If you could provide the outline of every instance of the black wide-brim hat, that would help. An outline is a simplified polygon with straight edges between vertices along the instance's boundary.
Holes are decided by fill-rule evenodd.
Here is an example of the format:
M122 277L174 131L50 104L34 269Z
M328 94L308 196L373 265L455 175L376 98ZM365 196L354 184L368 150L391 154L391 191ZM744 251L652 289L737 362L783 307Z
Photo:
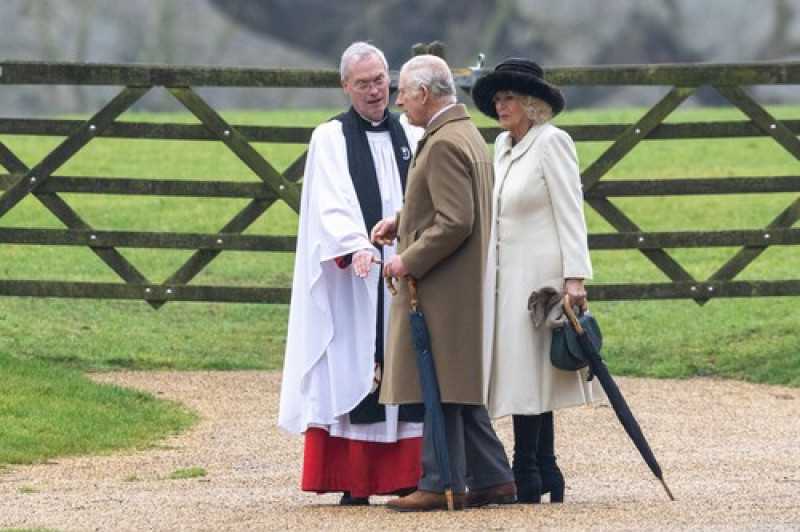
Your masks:
M545 80L543 69L536 63L526 58L509 58L498 64L493 71L487 72L477 79L471 92L474 101L478 109L483 113L497 120L498 116L493 100L495 93L502 90L506 90L533 96L542 99L550 105L554 116L560 113L565 107L565 99L561 89Z

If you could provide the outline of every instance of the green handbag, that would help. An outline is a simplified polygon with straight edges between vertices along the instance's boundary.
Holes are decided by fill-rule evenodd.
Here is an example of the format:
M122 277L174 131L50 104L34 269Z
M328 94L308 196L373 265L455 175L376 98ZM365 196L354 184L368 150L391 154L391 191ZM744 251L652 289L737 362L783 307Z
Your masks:
M568 319L566 325L552 330L552 339L550 351L550 361L556 368L567 371L575 371L586 367L589 363L577 337L578 334L573 323L572 319ZM589 334L598 350L602 347L602 333L594 317L586 308L570 307L568 296L565 296L564 301L565 312L572 315L585 334Z

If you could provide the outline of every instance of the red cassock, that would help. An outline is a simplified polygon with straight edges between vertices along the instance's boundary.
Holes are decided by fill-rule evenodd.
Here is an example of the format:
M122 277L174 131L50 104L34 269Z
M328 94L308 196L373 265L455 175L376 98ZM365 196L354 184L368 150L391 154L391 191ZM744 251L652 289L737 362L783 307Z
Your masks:
M317 428L310 428L306 431L302 478L302 490L320 493L349 491L351 497L358 498L374 495L403 494L415 489L421 476L421 456L422 442L421 438L406 438L393 443L381 443L360 441L330 436L326 430Z

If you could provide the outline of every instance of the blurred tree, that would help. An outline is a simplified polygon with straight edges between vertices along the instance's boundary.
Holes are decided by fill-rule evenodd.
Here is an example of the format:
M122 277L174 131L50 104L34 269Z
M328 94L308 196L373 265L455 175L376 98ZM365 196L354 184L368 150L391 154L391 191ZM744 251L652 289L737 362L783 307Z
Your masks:
M353 0L344 2L311 0L209 0L213 5L236 21L259 33L266 34L332 60L338 60L342 51L354 40L369 40L384 51L392 68L398 68L411 54L411 46L417 42L443 41L447 45L448 59L455 65L471 64L482 50L471 48L469 42L492 48L502 41L506 26L515 14L516 0L501 0L494 2L479 0L461 0L455 4L452 0L390 0L377 2L373 0Z
M657 2L562 0L145 0L0 0L0 57L5 60L246 66L270 68L337 68L340 52L353 40L369 40L383 48L394 70L410 57L412 44L440 40L446 44L447 60L455 67L474 65L479 53L485 54L488 69L507 56L530 56L544 66L578 66L626 63L784 61L800 59L800 0L661 0ZM112 87L13 87L3 88L0 104L0 117L44 110L59 113L94 108L115 93ZM340 105L342 95L336 91L307 92L294 90L246 91L208 89L203 93L228 107L245 108L270 106L295 107ZM570 106L626 106L651 104L658 88L638 87L613 88L567 87ZM177 105L171 97L155 91L141 102L142 109L161 110ZM761 94L768 89L775 102L798 101L796 86L753 88ZM696 98L709 104L707 97Z
M795 0L775 0L774 9L776 16L772 17L773 29L768 34L756 53L755 60L767 60L800 55L800 37L795 30L798 24L798 17L800 13L800 7Z

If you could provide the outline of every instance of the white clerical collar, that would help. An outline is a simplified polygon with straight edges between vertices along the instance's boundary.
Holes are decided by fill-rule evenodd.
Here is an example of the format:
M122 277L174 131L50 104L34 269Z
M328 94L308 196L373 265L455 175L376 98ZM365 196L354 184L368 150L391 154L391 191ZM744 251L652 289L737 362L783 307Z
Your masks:
M364 116L360 113L357 110L356 112L364 121L368 123L373 127L377 127L384 123L388 117L388 114L384 114L384 115L382 119L378 121L374 121Z
M452 103L445 106L438 111L432 116L427 125L429 126L437 117L449 109L455 106L456 104L457 103Z

